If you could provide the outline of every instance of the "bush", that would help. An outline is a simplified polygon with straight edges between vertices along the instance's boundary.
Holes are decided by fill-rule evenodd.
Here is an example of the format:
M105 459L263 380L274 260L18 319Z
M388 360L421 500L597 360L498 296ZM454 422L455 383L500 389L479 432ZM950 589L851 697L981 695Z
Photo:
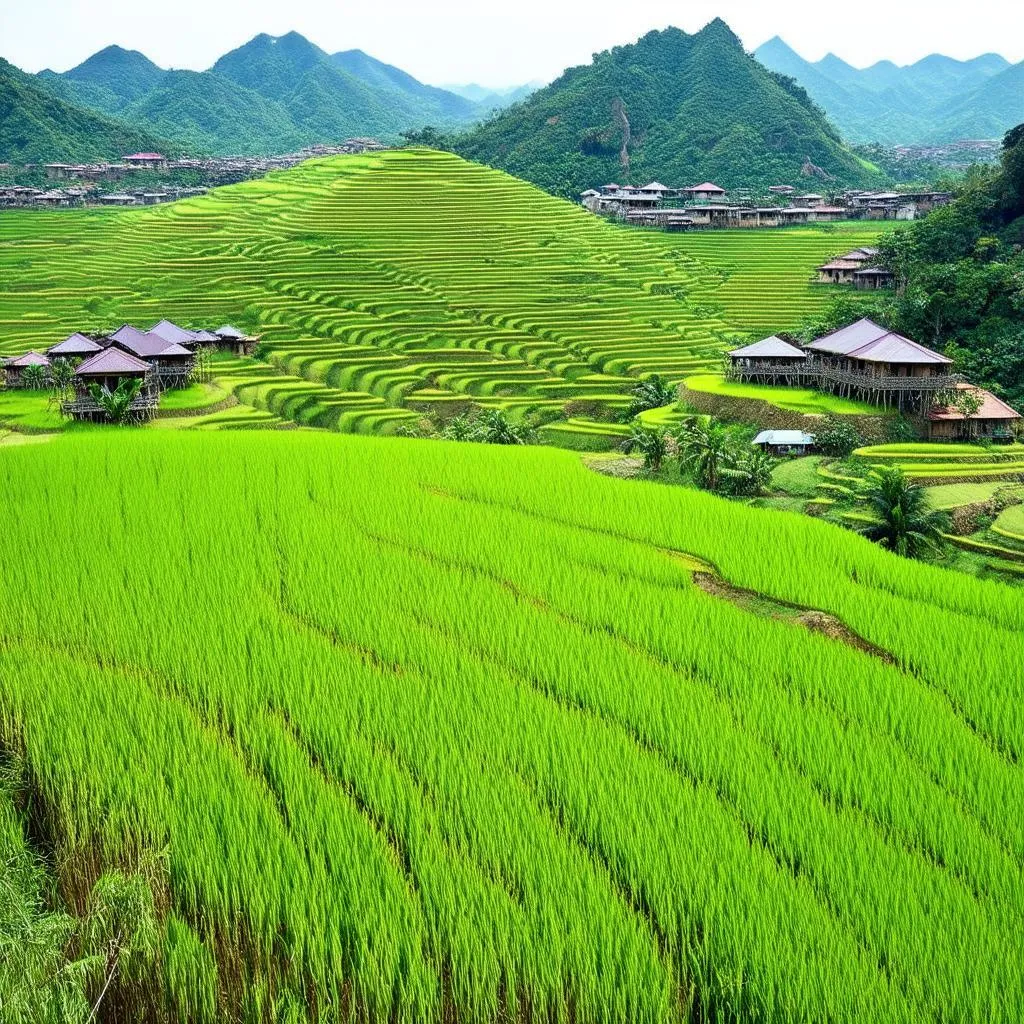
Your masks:
M865 439L858 430L845 420L832 416L826 416L824 425L816 431L815 436L817 449L824 454L835 457L846 458L855 450L865 444Z

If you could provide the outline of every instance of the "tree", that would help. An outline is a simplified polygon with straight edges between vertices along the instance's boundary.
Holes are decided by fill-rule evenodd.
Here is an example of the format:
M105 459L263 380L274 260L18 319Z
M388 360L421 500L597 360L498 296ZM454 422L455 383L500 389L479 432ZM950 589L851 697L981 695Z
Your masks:
M627 440L622 446L624 451L629 452L636 451L642 456L645 468L655 473L659 472L662 464L668 452L668 436L664 430L651 430L636 424Z
M36 391L43 390L46 386L47 375L44 366L32 364L23 368L20 375L20 380L25 389Z
M723 470L723 484L733 495L754 496L762 494L770 485L776 461L765 451L755 446L743 447L737 444L731 449L729 463Z
M713 419L706 422L695 420L683 427L678 436L681 472L689 471L698 485L710 490L719 490L723 469L729 465L731 444L729 435L724 426Z
M855 450L864 445L865 441L862 435L846 420L833 416L826 416L824 424L815 432L815 444L819 451L827 455L840 458L846 458Z
M861 528L861 532L870 539L900 556L919 559L929 552L941 549L944 543L943 534L949 529L949 518L945 513L928 507L925 489L909 482L900 467L885 467L870 474L864 494L875 519Z
M488 444L511 445L528 444L532 439L532 431L524 425L512 424L501 410L486 410L479 419L476 439Z
M132 404L141 391L143 384L143 380L139 378L121 378L113 392L108 388L95 383L89 384L89 392L94 401L99 405L111 422L118 424L124 424L130 417Z
M628 410L627 418L632 419L640 413L648 410L673 404L676 400L677 394L676 388L663 379L661 375L653 374L634 386L631 391L633 400Z
M72 389L74 381L74 369L71 363L63 358L58 358L51 362L49 380L51 390L58 398L66 396Z

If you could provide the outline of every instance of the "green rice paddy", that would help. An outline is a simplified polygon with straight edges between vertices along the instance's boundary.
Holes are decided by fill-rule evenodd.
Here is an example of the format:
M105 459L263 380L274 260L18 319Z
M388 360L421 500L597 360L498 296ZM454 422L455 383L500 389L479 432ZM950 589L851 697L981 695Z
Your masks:
M719 374L700 374L686 378L686 389L733 398L764 402L785 410L802 414L819 415L829 413L837 415L879 415L885 411L868 403L803 388L762 385L730 380Z
M132 862L142 849L168 851L160 977L121 994L127 1020L148 1004L178 1020L677 1022L729 1021L1018 1022L1024 1012L1024 822L1020 802L1024 728L1024 596L1018 590L895 558L855 536L798 515L751 509L698 492L609 479L586 469L572 453L296 432L254 434L98 430L0 450L5 525L0 541L0 741L28 760L38 835L51 838L61 891L74 906L102 866ZM714 566L727 582L762 596L738 606L693 584L694 566ZM800 609L829 614L864 639L863 647L804 628Z
M594 400L613 413L629 406L628 389L636 377L658 372L673 381L718 368L722 352L744 337L798 326L802 318L826 304L835 291L812 283L814 265L831 254L875 239L879 227L864 224L793 231L717 232L686 237L622 229L497 171L431 151L395 151L317 161L184 202L137 210L4 211L0 219L0 278L17 284L0 292L0 355L49 346L75 330L104 330L129 320L144 326L166 317L192 327L215 327L227 321L263 336L270 366L246 360L218 364L216 384L274 420L358 433L390 433L417 420L423 409L442 412L469 402L512 415L559 416L567 400Z

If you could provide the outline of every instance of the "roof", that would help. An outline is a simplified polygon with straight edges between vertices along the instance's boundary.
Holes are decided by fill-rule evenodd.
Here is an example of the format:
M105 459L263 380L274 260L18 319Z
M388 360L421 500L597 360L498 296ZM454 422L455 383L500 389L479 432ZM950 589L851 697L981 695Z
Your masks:
M124 156L122 159L127 160L162 160L167 158L163 154L150 152L145 152L143 153L137 153Z
M870 362L911 364L949 365L952 360L896 333L891 332L868 318L865 318L813 341L807 348L815 351L845 356Z
M184 329L165 318L151 328L148 333L157 335L169 343L185 344L195 340L194 332Z
M885 268L874 266L869 267L863 267L855 272L855 276L863 275L864 276L893 276L893 272Z
M1014 420L1022 418L1019 413L1000 399L988 391L965 382L957 384L957 390L973 391L981 398L982 403L977 412L969 418L979 420L1001 419ZM932 409L928 415L928 420L961 420L965 418L962 412L950 407Z
M752 443L756 445L765 444L776 446L802 446L813 445L815 440L814 436L798 430L764 430L757 435Z
M163 357L172 357L192 354L189 350L176 343L169 343L165 338L150 332L142 332L130 325L124 325L111 335L113 342L134 355L144 359Z
M645 191L671 191L668 187L656 181L643 187Z
M214 343L220 340L214 333L205 330L201 330L193 333L194 341L200 343Z
M806 352L775 336L771 336L755 343L729 352L731 357L763 357L806 358Z
M50 365L50 360L44 355L33 350L26 353L18 357L10 359L6 364L9 367L46 366Z
M88 355L102 350L103 346L92 339L80 333L74 333L63 341L55 345L48 350L48 355L55 356L67 356Z
M844 258L834 260L818 267L818 271L837 271L856 270L862 267L864 261L858 260L852 260L844 257Z
M710 182L706 182L701 184L684 189L682 191L697 192L712 192L725 194L726 190L715 184Z
M148 373L150 368L148 364L128 353L112 347L103 350L82 363L75 372L77 376L104 376L120 374L131 374Z
M236 328L231 325L224 325L213 332L218 338L226 340L248 340L248 336Z

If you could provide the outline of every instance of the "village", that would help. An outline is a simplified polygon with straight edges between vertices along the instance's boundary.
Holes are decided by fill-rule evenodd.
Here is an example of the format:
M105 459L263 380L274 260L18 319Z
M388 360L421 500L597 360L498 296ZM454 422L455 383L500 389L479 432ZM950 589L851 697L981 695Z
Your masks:
M905 414L919 435L929 441L984 440L995 443L1012 443L1024 424L1021 414L990 392L967 381L952 370L952 360L865 317L800 347L775 335L728 352L727 378L741 383L788 387L804 387L860 400ZM814 446L814 436L806 433L798 437L791 431L765 431L754 441L777 454L804 454Z
M640 187L610 183L598 189L589 189L581 194L582 205L593 213L611 217L632 225L660 228L671 231L718 228L773 228L804 224L855 220L904 221L915 220L952 200L950 193L938 191L904 192L875 192L847 190L831 195L814 192L799 194L795 187L788 185L771 186L766 190L736 189L728 202L729 191L710 181L684 188L671 188L656 181Z
M126 324L108 334L75 333L43 351L32 350L2 363L3 380L8 389L41 390L49 387L64 393L60 411L70 419L92 422L140 423L154 417L163 391L184 388L206 374L212 350L227 350L239 356L251 355L259 340L226 323L213 331L191 331L165 319L145 331ZM124 400L112 414L111 398L124 395Z
M0 165L0 176L11 179L6 185L0 177L0 208L56 209L89 206L129 207L161 204L203 194L210 188L260 177L272 171L288 169L306 160L317 157L378 151L388 148L375 139L359 137L347 139L335 145L314 145L292 153L265 157L237 156L194 158L190 157L172 158L157 152L142 152L125 155L119 161L88 164L51 163L39 165ZM42 181L44 176L48 188L18 182L31 180ZM146 184L132 183L141 178Z

